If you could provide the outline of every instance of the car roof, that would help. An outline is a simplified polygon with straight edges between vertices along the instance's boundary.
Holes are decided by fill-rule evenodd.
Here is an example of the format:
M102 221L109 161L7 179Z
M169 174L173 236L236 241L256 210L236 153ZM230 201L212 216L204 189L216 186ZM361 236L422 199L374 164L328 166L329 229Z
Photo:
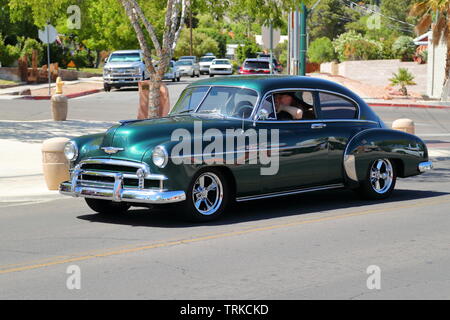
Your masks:
M207 79L198 80L187 87L200 86L233 86L247 88L255 90L262 94L272 90L285 89L319 89L325 91L335 92L348 97L356 101L360 105L367 105L358 95L345 87L335 82L314 77L306 76L282 75L234 75L234 76L207 78Z
M111 52L113 53L140 53L143 51L139 50L118 50L116 51Z
M248 58L243 62L267 62L269 61L265 58Z

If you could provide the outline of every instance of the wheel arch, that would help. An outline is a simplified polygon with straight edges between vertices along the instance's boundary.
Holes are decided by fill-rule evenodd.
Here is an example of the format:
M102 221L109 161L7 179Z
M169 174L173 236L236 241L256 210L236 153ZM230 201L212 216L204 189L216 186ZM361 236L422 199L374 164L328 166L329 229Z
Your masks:
M416 136L400 131L383 128L371 128L357 133L348 142L343 155L343 167L344 181L351 187L357 187L361 181L365 178L366 171L369 163L377 158L385 158L393 160L398 177L406 177L419 174L418 165L420 162L428 160L428 152L425 144L421 139Z

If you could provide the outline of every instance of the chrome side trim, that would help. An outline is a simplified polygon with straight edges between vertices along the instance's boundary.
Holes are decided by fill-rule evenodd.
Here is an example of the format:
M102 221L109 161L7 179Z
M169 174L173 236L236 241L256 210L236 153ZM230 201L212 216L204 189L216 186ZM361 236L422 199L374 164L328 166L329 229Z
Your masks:
M418 170L422 173L433 169L433 165L432 161L425 161L427 162L423 162L419 163L418 168Z
M326 190L333 189L343 188L345 184L331 184L333 185L329 185L317 187L307 188L295 190L283 192L278 192L259 195L240 197L236 198L236 201L239 202L254 200L269 198L283 196L292 195L309 192Z

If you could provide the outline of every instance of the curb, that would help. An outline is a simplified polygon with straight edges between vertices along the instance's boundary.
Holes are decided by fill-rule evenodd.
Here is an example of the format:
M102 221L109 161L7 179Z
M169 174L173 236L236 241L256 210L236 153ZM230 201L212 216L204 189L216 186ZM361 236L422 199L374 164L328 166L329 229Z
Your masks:
M80 92L74 93L69 94L65 95L68 99L79 97L83 96L100 92L104 90L105 89L95 89L91 90L88 90ZM24 96L17 99L36 100L50 100L51 98L51 96L47 96Z
M371 107L401 107L416 108L420 108L439 109L450 109L450 106L435 105L415 104L410 104L390 103L374 103L372 102L367 104Z

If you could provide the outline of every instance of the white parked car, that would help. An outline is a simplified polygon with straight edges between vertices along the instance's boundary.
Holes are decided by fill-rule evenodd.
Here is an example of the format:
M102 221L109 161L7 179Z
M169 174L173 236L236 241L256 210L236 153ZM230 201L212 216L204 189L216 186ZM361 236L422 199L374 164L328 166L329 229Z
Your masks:
M193 77L195 76L200 77L200 71L198 63L194 62L194 60L190 59L183 59L176 62L175 65L178 69L182 77L183 76L187 75Z
M232 75L233 73L233 67L229 59L214 59L211 63L209 71L210 77L212 77L215 75Z
M209 69L212 62L216 57L212 55L207 55L209 56L204 56L200 58L199 67L200 65L200 73L203 74L207 74L209 73Z

